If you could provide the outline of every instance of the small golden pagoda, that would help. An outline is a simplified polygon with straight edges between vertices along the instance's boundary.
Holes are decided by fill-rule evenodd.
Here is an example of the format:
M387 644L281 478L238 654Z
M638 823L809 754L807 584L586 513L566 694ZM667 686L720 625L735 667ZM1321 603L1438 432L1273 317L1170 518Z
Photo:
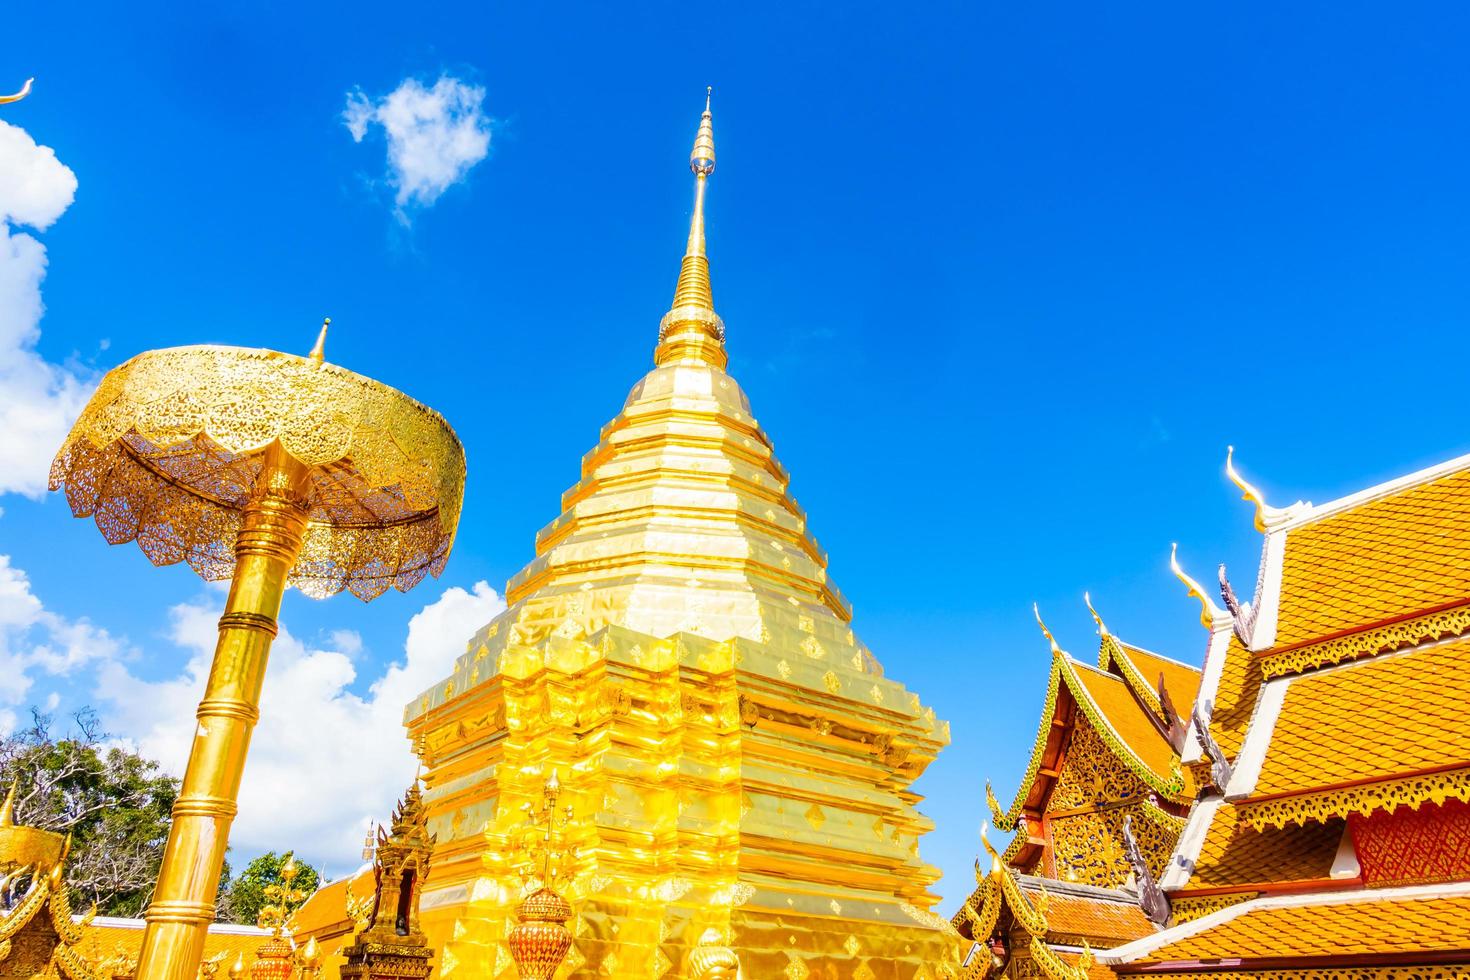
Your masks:
M976 889L953 919L956 929L972 943L964 962L963 978L1045 976L1057 980L1076 980L1095 968L1091 951L1116 946L1156 931L1140 899L1141 878L1155 880L1166 868L1194 794L1194 780L1179 761L1186 724L1175 705L1191 706L1200 682L1199 670L1128 643L1109 631L1087 598L1100 638L1096 667L1072 658L1040 624L1051 651L1051 670L1039 728L1020 787L1010 807L1003 810L987 784L987 798L996 827L1016 834L1003 856L993 851L982 833L991 868L983 873L977 863Z
M705 193L715 162L712 116L707 103L690 158L696 197L672 307L661 322L652 370L637 383L582 465L582 478L562 498L562 513L536 536L536 557L507 584L508 609L474 635L451 675L407 707L407 725L422 750L430 828L438 835L433 883L424 893L421 921L449 979L513 977L506 937L520 899L524 860L513 845L522 805L539 801L547 775L560 772L563 796L579 815L567 833L577 852L560 889L572 905L575 942L563 969L574 975L650 978L687 976L690 952L710 930L737 953L747 976L803 980L810 975L911 980L953 975L958 944L950 925L930 911L937 871L919 858L918 840L930 827L910 786L948 739L947 726L883 670L851 630L851 609L828 577L827 562L739 385L726 371L725 328L713 305L705 237Z
M1256 527L1264 533L1263 555L1253 601L1240 602L1221 569L1221 606L1205 599L1210 642L1184 762L1202 786L1172 860L1160 881L1171 927L1098 956L1118 976L1269 978L1301 980L1470 976L1470 702L1470 455L1319 506L1274 507L1227 462L1227 473L1256 507Z
M380 828L373 864L375 887L371 909L365 914L363 927L353 936L352 942L341 951L346 962L340 969L340 976L354 980L388 980L394 978L421 980L430 974L432 953L419 924L419 903L434 845L433 837L428 833L420 788L416 781L391 816L391 832Z

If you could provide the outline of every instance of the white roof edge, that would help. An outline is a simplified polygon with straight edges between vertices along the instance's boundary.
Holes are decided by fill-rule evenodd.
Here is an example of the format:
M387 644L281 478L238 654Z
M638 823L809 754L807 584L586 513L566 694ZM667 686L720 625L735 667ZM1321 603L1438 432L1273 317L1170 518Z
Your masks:
M1098 951L1097 960L1108 965L1130 962L1167 945L1189 937L1253 911L1272 908L1318 906L1387 901L1401 899L1416 900L1470 895L1470 881L1450 883L1271 895L1242 902L1107 951Z
M209 934L252 936L264 938L272 935L271 930L245 925L230 923L213 922L209 926ZM91 924L103 928L131 930L143 930L146 926L146 920L139 918L96 916L91 920ZM73 920L80 922L83 916L74 915Z
M1283 522L1272 530L1297 528L1362 504L1386 497L1421 484L1428 483L1447 475L1470 468L1470 453L1449 459L1322 504L1313 506L1304 513Z
M1198 800L1192 805L1169 861L1160 877L1160 887L1167 892L1183 888L1192 876L1206 837L1218 810L1224 801L1221 796L1209 796Z

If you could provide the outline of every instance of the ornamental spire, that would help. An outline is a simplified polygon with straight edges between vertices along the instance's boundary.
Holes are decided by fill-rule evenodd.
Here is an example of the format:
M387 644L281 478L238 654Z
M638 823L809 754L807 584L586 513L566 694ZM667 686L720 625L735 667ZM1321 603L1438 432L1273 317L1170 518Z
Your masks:
M0 95L0 104L6 104L20 101L29 95L34 79L29 77L23 85L22 88L13 94L7 95Z
M723 348L724 324L714 311L705 235L704 203L708 178L715 168L715 152L710 104L711 88L707 88L707 98L689 161L690 168L695 176L695 195L689 233L672 306L660 324L660 341L655 354L656 363L661 365L678 361L695 361L723 368L728 361Z

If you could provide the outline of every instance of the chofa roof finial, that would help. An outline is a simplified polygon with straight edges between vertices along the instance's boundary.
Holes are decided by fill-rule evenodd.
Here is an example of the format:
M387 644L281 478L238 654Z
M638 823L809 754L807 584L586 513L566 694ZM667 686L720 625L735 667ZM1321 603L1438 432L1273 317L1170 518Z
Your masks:
M1233 464L1233 446L1227 446L1227 458L1225 466L1226 476L1243 492L1243 499L1252 502L1255 507L1255 526L1258 531L1265 532L1293 518L1311 508L1311 504L1299 501L1287 508L1274 507L1266 503L1263 494L1252 484L1245 480Z
M1218 607L1199 583L1184 571L1177 558L1177 543L1171 543L1170 568L1174 575L1186 586L1189 595L1199 599L1201 606L1201 622L1206 628L1213 629L1216 622L1223 620L1228 614Z

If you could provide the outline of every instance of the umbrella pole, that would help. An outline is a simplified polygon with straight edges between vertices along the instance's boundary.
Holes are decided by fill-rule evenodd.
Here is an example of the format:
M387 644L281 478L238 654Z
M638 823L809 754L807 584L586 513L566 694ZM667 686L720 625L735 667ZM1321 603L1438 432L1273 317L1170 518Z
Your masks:
M267 449L251 502L245 508L235 546L236 566L207 685L197 712L198 724L180 792L172 811L172 825L147 921L137 974L138 980L195 980L209 925L215 918L215 899L251 735L259 714L260 694L288 573L299 556L307 523L310 484L308 468L288 454L277 441Z

